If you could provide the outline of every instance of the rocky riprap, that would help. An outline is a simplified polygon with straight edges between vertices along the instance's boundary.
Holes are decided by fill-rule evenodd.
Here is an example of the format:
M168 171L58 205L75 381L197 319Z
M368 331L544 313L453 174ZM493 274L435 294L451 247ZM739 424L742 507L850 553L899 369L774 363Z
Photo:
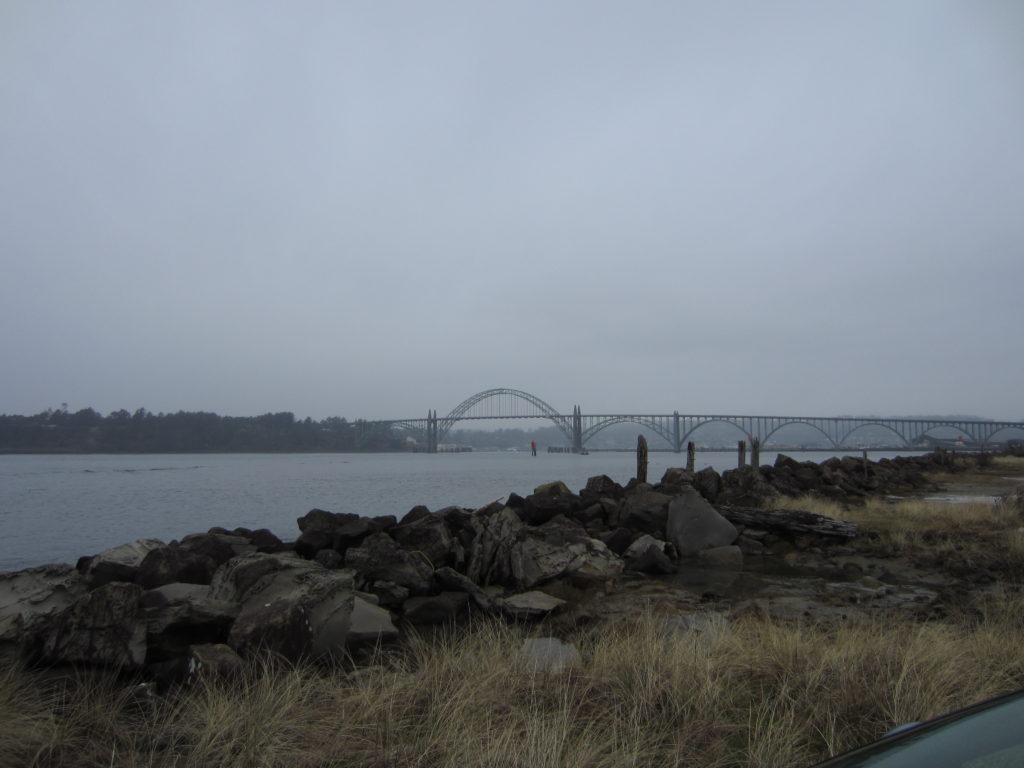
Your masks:
M37 664L88 664L144 673L158 681L188 680L202 674L234 675L246 656L270 651L288 658L348 658L361 647L397 639L404 627L444 623L475 613L526 622L566 613L580 595L622 602L622 577L673 575L680 566L737 571L752 559L792 557L793 552L849 551L845 544L858 533L854 525L798 511L760 509L771 495L812 493L850 501L878 491L901 492L929 486L923 473L949 464L948 455L869 462L849 458L800 463L781 455L774 466L729 471L668 469L660 483L619 485L606 476L593 477L577 494L558 481L476 510L451 507L436 511L417 506L402 517L341 514L315 509L298 519L299 536L288 543L266 530L216 528L175 541L139 540L81 560L75 565L48 565L0 575L0 641ZM873 579L845 590L857 600L889 595L886 586Z

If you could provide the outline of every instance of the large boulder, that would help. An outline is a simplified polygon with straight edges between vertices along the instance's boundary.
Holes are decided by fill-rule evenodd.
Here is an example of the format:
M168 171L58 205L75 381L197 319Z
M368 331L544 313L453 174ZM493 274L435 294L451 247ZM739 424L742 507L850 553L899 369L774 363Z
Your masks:
M466 576L449 567L439 568L435 573L435 578L442 588L449 590L460 591L467 593L477 608L487 613L492 613L497 609L493 600L485 591Z
M519 513L522 520L531 525L542 525L558 515L568 516L580 509L582 505L580 497L570 491L563 482L559 481L539 486L535 489L534 493L526 497Z
M666 553L667 543L644 533L630 545L622 555L627 570L658 574L668 574L676 572L676 566Z
M196 644L222 643L227 637L232 624L239 613L240 607L237 603L210 598L210 588L204 585L185 583L170 583L148 591L141 597L142 614L145 620L149 650L148 660L152 662L187 653L189 646Z
M342 521L358 517L354 515L341 515L318 509L312 509L305 515L296 520L301 533L296 540L294 546L295 551L305 558L313 558L322 549L333 547L335 530L339 527Z
M86 584L92 589L114 581L123 582L131 582L135 580L139 567L146 556L153 550L166 546L164 542L157 539L141 539L111 548L93 556L80 559L77 567L83 574Z
M218 566L235 556L257 551L257 546L248 536L233 534L225 534L208 532L185 536L179 543L183 549L207 556Z
M692 484L695 489L707 500L712 503L715 503L721 487L721 478L717 471L711 467L707 467L695 473Z
M83 578L78 570L66 564L40 566L16 572L0 573L0 640L16 642L39 630L83 595L86 591Z
M42 633L41 660L50 663L82 663L106 666L127 670L139 669L143 664L146 656L146 627L139 602L144 591L139 586L123 582L111 582L83 595L59 615Z
M586 500L605 497L616 499L620 499L624 494L624 490L622 486L606 475L591 476L587 482L585 487L581 493L581 497Z
M602 583L619 575L623 569L623 562L601 541L589 537L584 529L559 519L537 527L524 527L519 530L509 550L509 564L511 572L511 583L507 585L525 590L555 579L566 578L575 583L583 585Z
M393 515L380 517L359 517L344 523L336 529L333 544L334 549L343 555L348 548L358 546L369 536L394 527L396 521Z
M467 576L473 583L483 586L509 583L512 578L510 562L510 553L519 531L525 526L511 507L491 507L477 515L469 522L474 534L467 558Z
M205 585L209 584L219 563L203 552L190 550L176 544L154 549L147 554L139 565L134 581L145 589L151 589L167 584L178 582ZM232 556L229 549L228 559Z
M428 594L434 590L433 564L421 553L402 549L394 539L386 533L377 533L366 538L359 547L349 548L345 554L345 566L355 570L368 584L377 581L388 581L408 589L412 595Z
M721 476L721 485L719 493L716 499L716 504L753 507L764 507L777 493L765 479L757 468L748 465L724 472Z
M649 534L656 537L661 537L665 535L668 505L672 497L664 493L651 490L639 490L625 498L619 510L618 519L614 521L614 525L627 528L632 531Z
M197 644L188 648L186 656L188 675L188 681L192 684L219 680L234 680L239 678L244 674L245 664L235 651L225 644L221 643Z
M362 598L357 595L354 599L350 625L346 642L349 647L392 641L398 637L398 631L394 625L391 614L389 611Z
M659 484L662 491L666 493L676 493L684 487L692 485L695 476L693 471L683 468L675 467L671 467L665 471Z
M667 529L668 538L674 545L679 555L685 557L694 556L702 550L731 545L738 537L738 532L735 526L719 514L695 489L685 489L670 502L668 510Z
M281 598L268 603L252 605L235 620L227 640L229 646L243 656L266 652L275 654L291 660L298 660L311 654L313 635L310 618L307 610L300 599Z
M258 590L266 579L283 570L322 568L322 566L305 560L293 553L252 553L233 558L217 569L210 583L210 598L237 603L242 603Z
M233 600L241 604L239 615L232 626L226 642L242 655L260 650L270 650L293 660L305 655L339 657L344 655L354 601L353 573L346 570L328 570L316 563L294 556L255 553L234 558L218 569L211 584L210 597L216 600Z
M398 525L389 531L389 535L405 549L420 552L428 559L435 569L451 564L453 560L455 540L444 521L439 515L427 514L409 522Z

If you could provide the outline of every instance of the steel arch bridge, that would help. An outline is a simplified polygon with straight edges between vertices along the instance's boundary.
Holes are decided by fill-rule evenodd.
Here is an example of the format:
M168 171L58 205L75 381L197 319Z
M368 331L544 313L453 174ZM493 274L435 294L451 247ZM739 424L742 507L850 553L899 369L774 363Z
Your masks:
M479 392L465 399L445 416L439 418L436 411L428 411L427 418L371 422L361 422L369 430L383 429L404 431L433 452L458 422L473 420L521 419L548 419L561 431L571 449L579 453L595 435L614 424L635 423L648 429L663 438L672 451L682 451L698 429L717 422L737 427L750 440L757 439L764 447L778 431L785 427L800 424L816 429L835 449L848 447L847 442L859 430L870 426L886 428L907 447L915 445L937 428L953 428L975 445L985 447L999 434L1008 430L1017 430L1024 436L1024 422L1007 422L963 420L785 416L733 415L686 415L675 411L670 414L583 414L579 405L574 406L571 414L563 414L536 395L518 389L496 388Z

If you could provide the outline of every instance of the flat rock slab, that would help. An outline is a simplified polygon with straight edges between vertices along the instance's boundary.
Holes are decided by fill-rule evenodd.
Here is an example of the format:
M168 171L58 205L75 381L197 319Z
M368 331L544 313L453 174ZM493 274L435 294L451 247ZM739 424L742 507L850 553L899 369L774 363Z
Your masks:
M541 591L535 590L510 596L501 601L502 610L511 617L516 619L533 620L542 618L564 605L566 601Z
M347 637L345 642L349 645L358 645L368 643L387 642L396 639L399 633L393 623L391 613L386 609L372 603L356 595L353 599L353 605Z

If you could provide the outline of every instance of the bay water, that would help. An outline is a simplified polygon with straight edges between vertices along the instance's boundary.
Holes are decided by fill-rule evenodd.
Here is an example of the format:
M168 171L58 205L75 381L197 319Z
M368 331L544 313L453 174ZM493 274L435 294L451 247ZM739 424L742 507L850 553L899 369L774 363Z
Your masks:
M604 474L625 485L637 472L634 452L593 452L587 455L514 452L474 452L470 453L319 454L0 455L0 571L16 570L46 563L68 562L138 538L176 539L214 527L268 528L286 541L298 536L296 519L313 508L371 516L392 515L400 517L420 503L434 511L450 505L475 509L514 493L525 496L540 484L561 479L575 492L584 487L589 477ZM647 478L656 483L667 468L685 465L685 454L651 452ZM720 471L736 467L736 452L699 452L697 469L711 466ZM822 461L832 453L790 453L795 459ZM774 462L775 453L763 452L762 463ZM872 459L899 454L871 452Z

